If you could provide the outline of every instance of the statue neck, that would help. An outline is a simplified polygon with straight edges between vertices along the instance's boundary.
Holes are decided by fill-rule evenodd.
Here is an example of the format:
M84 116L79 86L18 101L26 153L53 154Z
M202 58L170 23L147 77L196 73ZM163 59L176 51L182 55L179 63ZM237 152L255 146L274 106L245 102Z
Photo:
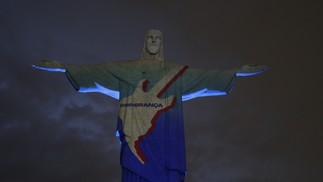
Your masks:
M159 54L154 55L147 53L143 53L141 58L142 60L157 61L163 61L164 59L162 58L164 57Z

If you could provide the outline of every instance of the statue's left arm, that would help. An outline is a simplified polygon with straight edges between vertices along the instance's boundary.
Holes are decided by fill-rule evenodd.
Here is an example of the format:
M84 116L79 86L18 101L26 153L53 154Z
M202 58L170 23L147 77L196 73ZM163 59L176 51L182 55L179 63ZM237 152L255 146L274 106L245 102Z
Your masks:
M190 69L187 70L182 77L182 101L188 100L199 97L211 96L215 96L226 95L232 90L236 77L245 76L250 76L254 75L259 74L267 70L267 66L257 65L247 65L237 68L223 71L219 70L212 70Z
M225 95L230 92L230 91L233 86L236 77L236 73L237 69L225 70L226 71L214 70L191 69L188 69L181 78L182 84L182 100L184 101L199 97Z

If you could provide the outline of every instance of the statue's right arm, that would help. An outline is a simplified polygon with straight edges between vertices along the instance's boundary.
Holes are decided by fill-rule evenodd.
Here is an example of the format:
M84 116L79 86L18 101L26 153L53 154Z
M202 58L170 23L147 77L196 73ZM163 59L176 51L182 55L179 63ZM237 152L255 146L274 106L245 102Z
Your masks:
M57 61L53 60L43 60L32 64L33 67L38 69L55 72L64 72L67 78L75 89L77 91L85 93L90 92L97 92L102 93L117 99L119 98L119 79L110 71L113 69L111 64L103 63L104 64L82 65L62 64Z
M32 64L33 67L39 69L48 71L57 72L66 72L66 69L64 65L55 60L43 60Z

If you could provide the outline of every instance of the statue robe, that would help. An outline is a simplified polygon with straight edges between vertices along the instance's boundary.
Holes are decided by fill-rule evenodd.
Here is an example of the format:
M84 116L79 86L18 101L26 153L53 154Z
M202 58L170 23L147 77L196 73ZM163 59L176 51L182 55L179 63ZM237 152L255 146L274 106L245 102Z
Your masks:
M90 65L65 65L67 77L75 89L80 92L99 92L110 96L119 100L119 112L117 129L117 133L122 145L120 158L123 171L122 182L148 181L155 182L171 182L184 181L184 177L186 173L185 150L182 101L204 96L225 95L231 90L235 76L236 70L230 70L224 71L212 70L208 71L196 69L191 69L186 66L165 61L149 61L142 60L138 61L122 61Z

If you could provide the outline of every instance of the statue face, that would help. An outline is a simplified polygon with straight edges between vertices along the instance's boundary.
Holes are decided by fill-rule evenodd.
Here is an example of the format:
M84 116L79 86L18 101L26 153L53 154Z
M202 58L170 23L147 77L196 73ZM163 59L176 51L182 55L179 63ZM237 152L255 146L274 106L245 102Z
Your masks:
M155 55L160 52L162 41L162 33L160 31L156 30L151 30L147 32L146 39L146 51L150 54Z

